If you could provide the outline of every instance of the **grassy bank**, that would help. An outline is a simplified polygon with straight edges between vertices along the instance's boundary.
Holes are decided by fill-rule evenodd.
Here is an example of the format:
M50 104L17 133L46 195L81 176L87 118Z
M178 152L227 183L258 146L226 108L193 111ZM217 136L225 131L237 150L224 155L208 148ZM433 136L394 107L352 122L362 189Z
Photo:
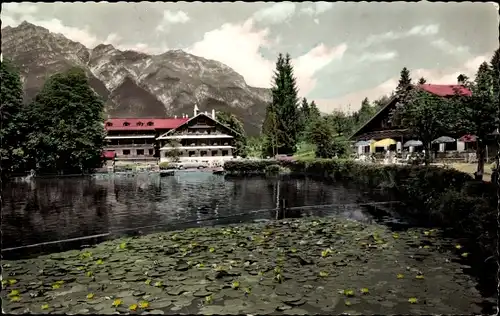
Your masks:
M34 259L3 261L2 297L4 310L8 313L65 314L214 314L366 314L477 314L482 310L476 303L483 301L469 276L458 272L463 264L453 259L464 257L469 250L446 241L437 230L414 229L396 234L389 231L385 226L360 223L341 218L305 218L298 220L288 220L245 225L191 229L104 242L95 247L42 256Z
M283 161L226 161L224 168L230 174L242 175L262 173L278 170L277 165L294 173L317 175L321 176L328 180L339 181L345 181L367 189L382 189L409 205L404 215L411 216L433 225L449 228L458 236L469 239L472 243L480 246L482 256L493 256L496 243L496 205L497 201L494 184L486 182L474 181L470 175L457 170L433 166L407 166L363 164L349 160L329 159L311 159L307 160Z

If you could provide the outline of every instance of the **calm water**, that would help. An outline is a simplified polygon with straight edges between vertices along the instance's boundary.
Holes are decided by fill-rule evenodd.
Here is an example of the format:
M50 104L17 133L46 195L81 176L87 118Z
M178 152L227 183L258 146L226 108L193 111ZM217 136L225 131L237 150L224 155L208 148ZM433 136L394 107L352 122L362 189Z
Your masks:
M32 183L12 183L4 191L2 229L4 249L60 240L97 235L110 232L131 234L149 232L152 227L156 230L178 229L187 226L196 225L200 226L251 221L276 218L276 204L284 198L288 207L334 204L344 205L312 210L304 210L303 214L325 215L336 214L363 221L372 221L372 217L366 209L352 204L367 202L366 196L359 191L338 186L333 186L306 178L298 179L267 179L263 178L229 179L209 173L197 172L179 172L174 176L162 178L146 174L133 177L117 176L105 179L80 178L38 179ZM291 212L286 216L296 215Z

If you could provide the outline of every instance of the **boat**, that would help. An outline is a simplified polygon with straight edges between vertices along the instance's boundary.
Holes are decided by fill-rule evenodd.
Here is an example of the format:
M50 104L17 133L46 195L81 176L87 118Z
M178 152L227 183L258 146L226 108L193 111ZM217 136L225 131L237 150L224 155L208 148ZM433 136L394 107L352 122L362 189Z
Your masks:
M173 176L175 172L174 170L160 170L160 177Z

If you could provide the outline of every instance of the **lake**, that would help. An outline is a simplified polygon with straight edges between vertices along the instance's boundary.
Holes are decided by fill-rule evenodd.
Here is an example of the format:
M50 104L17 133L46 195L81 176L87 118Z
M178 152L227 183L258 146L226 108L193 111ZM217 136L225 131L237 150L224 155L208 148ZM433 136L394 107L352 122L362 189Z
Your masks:
M156 175L139 174L133 177L117 175L98 178L54 178L38 179L30 183L11 183L3 190L2 223L3 259L23 260L21 256L29 255L34 258L43 252L53 253L86 247L121 237L134 236L197 227L208 227L219 225L273 222L278 218L309 216L328 218L339 218L344 224L338 227L348 227L349 223L361 223L368 226L352 226L363 232L379 225L386 225L388 234L396 229L402 237L394 238L394 251L380 256L376 265L361 265L354 275L359 274L359 269L370 271L378 286L383 287L385 277L377 276L378 271L384 272L381 266L388 254L394 257L389 261L398 263L415 261L415 265L422 265L435 280L419 291L437 293L444 289L452 296L427 302L426 308L416 307L405 309L407 297L395 310L401 313L445 313L447 307L455 306L456 313L489 312L492 308L491 293L482 298L479 292L483 293L482 285L469 276L471 269L455 250L456 241L440 235L439 231L432 233L435 237L430 241L416 243L414 237L420 234L426 239L422 231L405 232L411 225L400 218L383 213L395 208L397 204L379 204L365 205L376 201L369 198L367 193L346 186L330 184L304 177L265 178L261 177L230 178L209 173L184 171L178 172L173 176L161 178ZM384 303L366 302L362 311L372 310L378 313L384 313ZM37 270L36 266L44 261L20 261L26 264L26 273ZM276 206L284 201L289 210L284 213ZM324 305L312 310L309 305L308 312L326 312ZM334 241L344 241L351 232L347 231ZM217 310L217 313L239 313L243 311ZM136 248L146 250L152 245L142 244ZM461 294L456 300L452 297L453 292ZM349 265L343 269L354 269L356 265ZM406 263L406 270L413 263ZM408 290L416 286L408 284ZM179 310L173 309L166 314ZM386 301L385 308L390 307Z

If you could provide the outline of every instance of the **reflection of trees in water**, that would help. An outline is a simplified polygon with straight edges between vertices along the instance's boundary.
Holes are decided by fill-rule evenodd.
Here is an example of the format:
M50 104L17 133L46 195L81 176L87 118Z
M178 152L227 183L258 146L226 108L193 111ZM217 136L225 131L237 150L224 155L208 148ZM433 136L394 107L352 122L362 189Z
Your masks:
M4 195L9 196L9 201L3 208L3 217L2 224L4 247L9 247L5 244L30 244L49 241L66 239L107 232L107 209L105 204L106 200L107 190L94 184L91 179L79 178L69 178L65 179L37 179L33 189L23 184L14 183L4 191Z

